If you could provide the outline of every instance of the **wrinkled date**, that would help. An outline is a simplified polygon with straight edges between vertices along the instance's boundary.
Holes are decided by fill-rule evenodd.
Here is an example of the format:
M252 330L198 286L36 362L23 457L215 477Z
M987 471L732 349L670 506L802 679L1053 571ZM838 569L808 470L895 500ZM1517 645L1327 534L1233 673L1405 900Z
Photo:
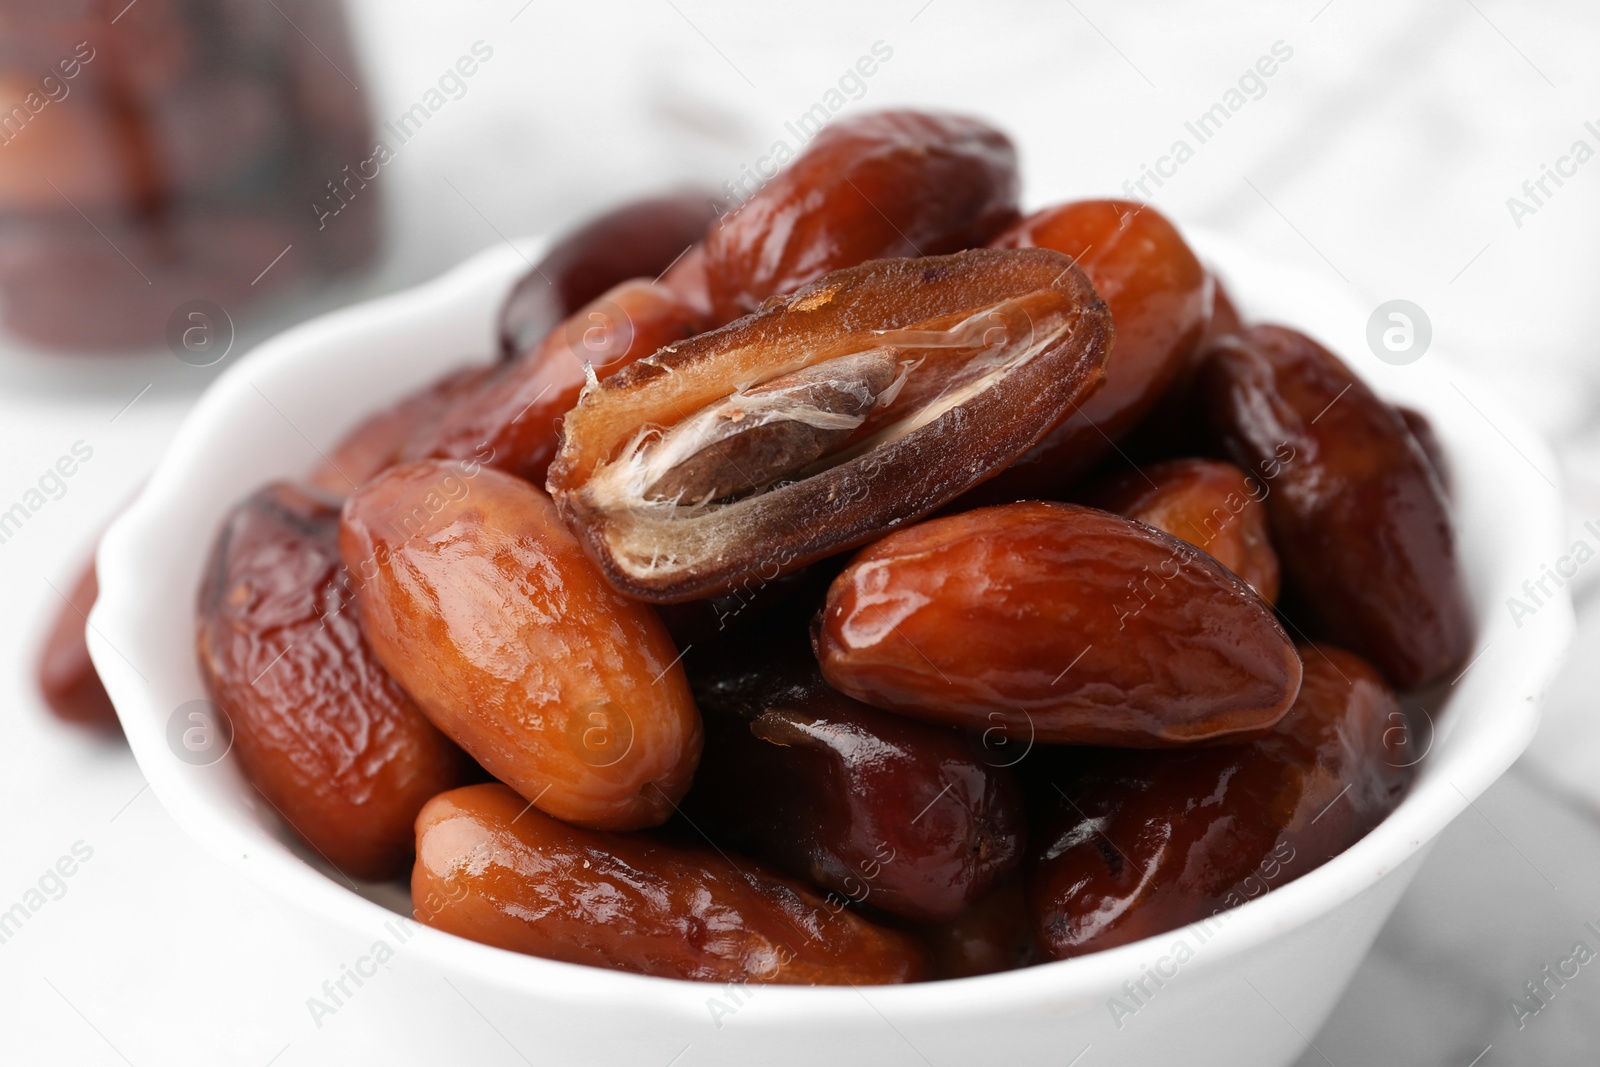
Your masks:
M439 458L474 459L541 485L557 446L559 421L575 403L591 375L602 378L670 344L692 336L705 325L700 315L668 288L641 279L620 284L578 311L527 354L494 370L489 376L458 395L436 421L418 428L402 449L400 460Z
M1162 747L1260 734L1270 729L1290 707L1300 685L1300 659L1266 603L1216 560L1166 533L1103 511L1073 505L1030 502L986 508L929 521L890 535L859 553L830 589L813 635L823 673L835 688L868 703L909 716L979 729L999 722L1018 737L1049 743Z
M346 875L373 880L403 872L412 852L412 822L429 797L464 780L469 761L428 721L373 654L350 607L351 591L337 554L338 502L282 483L261 490L233 510L214 548L200 596L197 641L200 664L211 696L232 721L234 751L246 776L306 841Z
M94 668L86 643L86 617L98 596L98 585L94 563L92 559L85 567L56 615L41 651L37 669L37 683L48 707L60 719L82 725L117 730L119 725L115 710Z
M532 352L556 326L618 284L631 279L658 277L703 236L712 218L710 193L688 192L634 201L603 213L560 239L534 268L512 290L501 313L501 350L508 359Z
M792 292L829 272L875 259L945 254L984 244L1015 218L1019 185L1015 148L1003 133L977 120L955 115L889 111L835 121L817 135L802 155L750 199L732 217L711 228L706 238L707 270L716 321L726 322L757 309L768 297Z
M877 261L836 273L731 325L667 348L590 387L564 421L561 451L550 468L549 487L564 513L617 588L640 599L667 602L715 596L756 575L767 581L939 507L1014 458L1099 382L1111 339L1109 317L1081 273L1059 253L1037 250L975 250L944 257Z
M415 917L428 925L486 944L548 958L665 977L710 981L791 984L882 984L916 980L926 969L925 951L909 937L877 926L848 911L831 910L813 890L748 863L736 864L716 852L666 844L642 835L616 834L573 827L532 809L513 791L497 783L466 787L434 798L417 819L417 860L411 883Z
M1270 486L1227 463L1198 459L1172 460L1113 476L1084 489L1076 497L1083 503L1138 520L1199 547L1240 577L1269 603L1276 602L1279 586L1279 564L1268 534L1267 515L1262 503L1270 493Z
M985 765L959 734L880 711L830 689L801 644L796 655L762 658L743 646L691 676L706 721L707 743L688 809L694 821L728 843L852 901L925 922L954 918L988 892L1021 858L1024 830L1021 793L1009 770Z
M435 724L496 776L545 811L579 825L627 830L661 823L687 789L701 748L700 723L674 646L649 608L616 595L559 521L547 496L516 477L447 460L393 467L345 502L339 548L353 579L363 627L377 655Z
M1464 663L1472 643L1472 626L1443 489L1401 415L1379 398L1335 356L1304 335L1278 326L1257 326L1220 342L1208 352L1196 383L1198 410L1217 448L1247 470L1271 459L1286 442L1298 458L1283 466L1266 505L1288 589L1304 600L1309 629L1370 658L1400 689L1413 689L1448 675ZM1290 614L1301 605L1290 598Z
M1107 365L1105 386L1078 406L1010 468L977 491L975 503L1056 496L1108 454L1112 444L1148 414L1185 368L1210 320L1212 281L1175 227L1150 206L1119 200L1090 200L1059 205L1024 219L994 241L996 248L1050 248L1073 257L1110 309L1117 340Z
M1062 958L1121 945L1210 917L1310 871L1358 841L1396 805L1409 779L1410 745L1395 696L1377 672L1361 658L1330 646L1305 646L1304 682L1295 705L1270 735L1250 743L1180 752L1103 752L1077 781L1060 783L1064 796L1037 842L1028 891L1037 939L1049 957Z

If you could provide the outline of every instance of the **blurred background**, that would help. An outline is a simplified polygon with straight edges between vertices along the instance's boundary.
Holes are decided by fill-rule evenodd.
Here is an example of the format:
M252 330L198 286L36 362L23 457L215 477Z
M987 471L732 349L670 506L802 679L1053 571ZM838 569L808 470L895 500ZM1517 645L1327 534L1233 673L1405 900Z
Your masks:
M164 815L124 746L49 718L33 682L38 649L98 531L138 487L204 385L263 337L324 309L426 280L482 248L567 227L616 200L688 183L734 195L815 104L840 114L905 104L972 111L1008 130L1022 150L1025 209L1086 195L1148 198L1175 221L1322 275L1372 309L1397 298L1417 304L1432 325L1432 348L1523 409L1556 446L1574 529L1600 516L1600 240L1600 8L1585 2L1306 0L1242 3L918 0L755 5L703 0L554 4L541 0L132 0L0 0L0 504L43 498L1 542L0 790L9 818L0 850L0 901L10 902L77 844L92 852L63 894L0 947L0 1061L71 1064L425 1062L448 1055L447 1027L488 1023L396 975L318 1027L303 1002L352 950L201 852ZM1579 572L1579 642L1531 753L1445 835L1328 1025L1309 1039L1304 1064L1575 1064L1600 1043L1600 979L1577 980L1521 1027L1508 1004L1543 965L1566 956L1583 920L1600 920L1600 722L1592 713L1600 616ZM1202 141L1189 127L1232 92L1245 101ZM74 475L40 484L64 454L77 457Z

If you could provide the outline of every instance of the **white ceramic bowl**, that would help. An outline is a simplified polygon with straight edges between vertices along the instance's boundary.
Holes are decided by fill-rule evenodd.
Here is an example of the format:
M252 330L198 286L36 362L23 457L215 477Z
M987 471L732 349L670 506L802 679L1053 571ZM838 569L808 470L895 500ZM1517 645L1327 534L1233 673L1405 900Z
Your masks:
M1091 956L994 976L908 987L733 989L605 971L517 955L421 927L405 945L410 963L449 979L518 1049L535 1050L541 1064L648 1065L978 1064L1183 1064L1271 1067L1302 1055L1437 835L1525 749L1537 724L1537 702L1559 663L1573 626L1563 597L1515 623L1504 602L1559 553L1560 496L1544 477L1557 466L1534 432L1482 387L1432 352L1408 367L1382 364L1365 347L1366 312L1341 291L1198 235L1196 241L1252 316L1296 324L1339 351L1384 394L1422 410L1432 419L1454 467L1459 534L1479 624L1479 659L1434 705L1437 728L1415 787L1395 813L1364 840L1320 869L1226 914L1208 935L1192 927ZM285 332L225 373L200 400L139 499L108 531L99 554L100 598L91 617L90 650L118 710L135 756L159 799L194 837L256 881L332 924L369 936L408 904L392 886L353 891L318 866L244 783L232 758L197 767L176 758L166 739L175 708L204 695L194 653L194 608L202 567L226 510L270 479L303 476L355 421L462 361L490 359L499 302L526 265L522 254L500 247L417 289L336 312Z

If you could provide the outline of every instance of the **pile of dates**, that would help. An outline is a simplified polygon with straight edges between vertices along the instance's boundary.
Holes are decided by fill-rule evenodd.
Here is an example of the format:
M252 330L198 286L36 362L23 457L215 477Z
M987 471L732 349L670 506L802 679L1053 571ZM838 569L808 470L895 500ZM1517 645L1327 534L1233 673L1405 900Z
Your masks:
M1309 871L1355 843L1396 806L1421 755L1397 695L1449 679L1469 658L1473 637L1447 501L1447 471L1423 417L1383 402L1331 352L1292 328L1245 322L1171 223L1146 204L1092 199L1019 214L1016 151L1003 133L967 117L899 111L837 121L735 213L715 218L692 193L627 205L566 237L516 288L504 309L502 360L456 371L360 424L304 484L270 484L236 506L216 541L198 608L198 653L213 698L231 719L241 768L311 850L353 879L409 877L416 918L462 937L548 958L685 979L821 984L888 983L974 975L1093 952L1203 920Z

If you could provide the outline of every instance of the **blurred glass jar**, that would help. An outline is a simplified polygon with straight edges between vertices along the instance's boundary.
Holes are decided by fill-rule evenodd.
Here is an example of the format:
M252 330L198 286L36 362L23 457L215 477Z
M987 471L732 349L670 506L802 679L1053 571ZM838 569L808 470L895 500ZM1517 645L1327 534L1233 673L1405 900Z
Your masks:
M271 297L365 264L377 250L377 190L352 186L343 169L370 154L371 128L341 3L332 0L0 0L0 313L5 331L31 345L52 350L100 350L151 346L162 341L174 310L197 299L213 301L234 315ZM348 202L333 220L323 204Z

